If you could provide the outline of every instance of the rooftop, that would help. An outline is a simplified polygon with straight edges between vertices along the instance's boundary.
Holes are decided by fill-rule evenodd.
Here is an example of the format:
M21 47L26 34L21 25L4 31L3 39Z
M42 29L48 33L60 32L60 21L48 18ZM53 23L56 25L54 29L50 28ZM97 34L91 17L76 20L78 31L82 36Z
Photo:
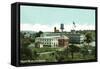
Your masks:
M63 35L61 36L49 36L37 37L38 38L48 38L49 39L54 38L65 39L69 39L67 36Z

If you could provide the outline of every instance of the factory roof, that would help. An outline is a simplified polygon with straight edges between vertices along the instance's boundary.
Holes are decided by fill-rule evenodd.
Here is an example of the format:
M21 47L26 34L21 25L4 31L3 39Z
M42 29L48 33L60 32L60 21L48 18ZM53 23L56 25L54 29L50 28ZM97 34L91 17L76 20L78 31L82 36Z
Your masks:
M59 38L61 36L44 36L42 37L36 37L39 38Z
M69 39L67 36L63 35L60 37L58 38L60 39Z
M64 39L69 39L67 36L63 35L61 36L49 36L37 37L38 38L45 38L49 39L53 38Z

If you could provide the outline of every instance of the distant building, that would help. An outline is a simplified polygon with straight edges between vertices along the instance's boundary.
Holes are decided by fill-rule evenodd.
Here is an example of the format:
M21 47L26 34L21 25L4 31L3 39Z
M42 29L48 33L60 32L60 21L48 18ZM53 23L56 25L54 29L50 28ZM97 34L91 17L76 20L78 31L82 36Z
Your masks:
M58 28L57 30L55 26L54 28L54 32L59 32Z

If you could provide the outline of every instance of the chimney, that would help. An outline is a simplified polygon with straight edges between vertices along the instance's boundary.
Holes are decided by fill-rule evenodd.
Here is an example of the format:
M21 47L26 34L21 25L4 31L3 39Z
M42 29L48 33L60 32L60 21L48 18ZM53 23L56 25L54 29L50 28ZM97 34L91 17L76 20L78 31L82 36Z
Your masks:
M54 32L56 32L56 27L54 27Z

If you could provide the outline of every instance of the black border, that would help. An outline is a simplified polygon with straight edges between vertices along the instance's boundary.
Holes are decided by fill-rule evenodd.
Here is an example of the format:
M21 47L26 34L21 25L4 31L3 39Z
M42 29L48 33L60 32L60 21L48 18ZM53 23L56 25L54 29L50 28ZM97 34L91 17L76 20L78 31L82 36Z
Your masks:
M97 30L97 18L98 20L97 15L97 7L83 6L79 6L65 5L50 4L36 3L29 3L21 2L17 2L12 4L11 5L11 64L15 66L27 66L40 65L44 65L59 64L72 63L76 63L91 62L97 62L98 61L97 58L97 39L98 41L97 37L97 33L98 35ZM84 9L95 10L95 26L96 32L95 30L96 34L96 50L95 48L96 54L95 52L96 59L92 60L74 61L60 62L49 62L35 63L27 63L21 64L20 61L20 38L19 40L20 36L20 7L21 5L30 6L40 6L49 7L64 8L69 8Z

